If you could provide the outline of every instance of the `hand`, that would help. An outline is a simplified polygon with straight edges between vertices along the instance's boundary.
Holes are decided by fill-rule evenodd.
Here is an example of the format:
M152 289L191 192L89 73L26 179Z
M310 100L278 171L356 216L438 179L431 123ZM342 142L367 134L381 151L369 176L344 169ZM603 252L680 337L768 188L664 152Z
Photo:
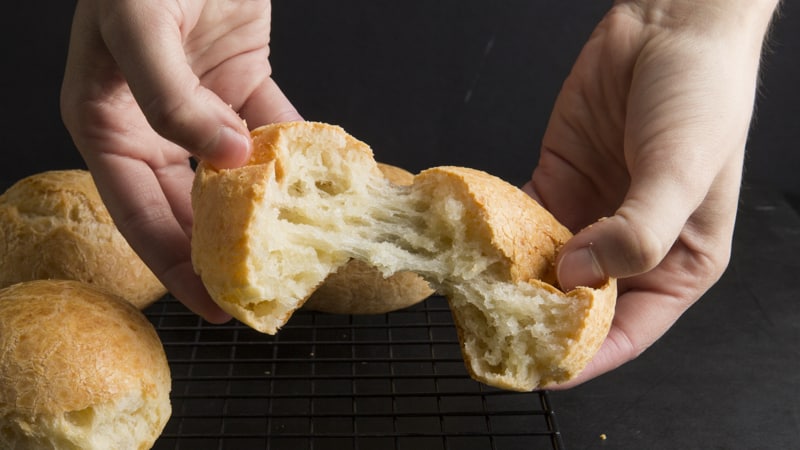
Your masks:
M263 0L200 0L196 1L132 0L82 0L77 2L61 96L61 108L64 122L93 176L101 195L122 234L173 295L193 311L214 323L230 319L215 305L191 267L190 252L192 217L190 190L194 174L189 161L193 155L221 168L243 165L252 150L245 119L250 126L301 119L272 79L269 56L270 2Z
M719 279L729 261L745 145L754 102L761 45L776 2L724 1L618 1L596 29L579 56L556 101L543 141L539 163L525 189L577 234L564 247L557 262L558 280L565 290L579 285L596 286L609 276L618 278L619 297L612 329L598 354L579 378L561 388L577 385L635 358L667 331L685 310Z

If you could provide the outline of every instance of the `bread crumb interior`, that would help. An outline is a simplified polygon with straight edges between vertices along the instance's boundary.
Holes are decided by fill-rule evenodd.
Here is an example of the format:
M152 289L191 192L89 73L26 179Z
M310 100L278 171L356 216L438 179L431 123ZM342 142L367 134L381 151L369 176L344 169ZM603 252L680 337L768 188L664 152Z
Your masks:
M296 308L298 298L303 298L333 272L352 258L361 260L377 268L386 276L403 271L417 272L449 299L456 322L461 326L463 351L472 355L470 370L489 380L517 384L522 380L558 379L561 375L546 372L563 354L571 338L568 330L574 330L585 306L528 283L514 285L501 280L507 261L481 237L483 222L469 214L468 198L447 183L422 182L406 187L393 185L380 175L371 156L355 151L329 152L332 143L320 140L280 155L281 173L267 185L263 208L258 208L250 236L250 248L257 249L249 258L250 269L256 280L252 285L265 287L256 297L276 299L248 306L258 315L287 315ZM530 348L537 348L537 360L531 357Z

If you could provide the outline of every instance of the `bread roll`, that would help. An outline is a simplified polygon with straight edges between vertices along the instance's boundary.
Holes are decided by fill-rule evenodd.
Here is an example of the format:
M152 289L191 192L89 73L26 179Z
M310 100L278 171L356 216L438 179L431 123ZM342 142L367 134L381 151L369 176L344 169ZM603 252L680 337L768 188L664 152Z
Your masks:
M40 279L63 279L76 280L92 284L125 298L142 310L167 293L166 289L132 249L117 229L101 199L90 174L83 170L62 170L43 172L21 179L0 196L0 288L19 282Z
M317 123L289 123L263 127L253 131L254 151L246 167L218 171L206 164L199 165L192 192L195 215L192 258L197 272L219 306L258 331L274 334L330 274L353 258L379 269L386 276L405 271L417 272L449 300L467 369L476 380L505 389L525 391L571 379L582 370L600 346L610 327L616 296L616 281L610 280L600 289L581 287L564 294L557 287L553 264L558 251L572 234L521 190L485 172L461 167L436 167L417 174L411 186L398 186L386 180L367 145L346 134L340 127Z
M38 280L16 284L0 290L0 449L69 449L94 450L151 448L171 415L170 394L171 379L163 347L153 327L142 313L122 299L84 283L70 280Z
M360 260L353 259L328 276L325 280L311 295L303 305L305 309L322 312L338 314L376 314L385 313L409 307L429 297L435 293L426 280L413 272L399 272L386 277L377 269ZM379 168L383 174L392 184L408 186L412 184L414 175L404 169L388 164L378 163Z

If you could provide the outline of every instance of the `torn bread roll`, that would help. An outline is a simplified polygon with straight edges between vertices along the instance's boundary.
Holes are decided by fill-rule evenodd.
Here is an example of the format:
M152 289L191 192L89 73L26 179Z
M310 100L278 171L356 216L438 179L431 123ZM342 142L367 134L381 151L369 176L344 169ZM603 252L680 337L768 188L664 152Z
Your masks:
M160 435L171 414L170 394L171 375L162 344L152 325L143 314L127 301L82 282L67 280L37 280L15 284L0 290L0 432L0 449L70 449L93 450L124 449L149 449Z
M215 302L238 319L263 333L275 333L329 275L354 258L380 270L385 276L410 271L421 275L449 300L467 369L476 380L505 389L525 391L571 379L579 373L598 350L609 329L616 299L616 282L610 279L601 289L581 287L564 294L557 288L553 262L559 249L572 234L521 190L485 172L459 167L436 167L417 174L411 186L398 186L388 181L376 164L370 148L334 125L300 122L266 126L253 131L254 150L249 164L237 169L217 170L203 163L198 168L192 192L195 217L192 256L194 265Z
M19 282L41 279L64 279L80 281L94 285L126 299L140 309L147 307L166 294L167 290L133 250L115 226L102 200L88 171L76 169L41 172L19 180L0 196L0 288Z
M435 293L428 282L420 276L412 272L400 272L387 276L374 267L358 259L352 259L347 263L329 275L325 280L311 295L303 305L303 309L336 314L378 314L390 312L409 307L422 301ZM389 182L401 186L409 186L413 183L414 175L404 169L388 164L378 163L378 167Z

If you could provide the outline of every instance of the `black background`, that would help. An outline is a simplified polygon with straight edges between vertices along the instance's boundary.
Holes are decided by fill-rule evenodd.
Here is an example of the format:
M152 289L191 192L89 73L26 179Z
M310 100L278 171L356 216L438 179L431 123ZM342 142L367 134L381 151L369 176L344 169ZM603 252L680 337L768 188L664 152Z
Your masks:
M442 163L482 168L517 184L526 181L537 159L539 143L558 89L581 47L611 2L489 1L439 1L423 2L278 0L273 5L272 59L275 78L306 119L337 123L372 146L378 158L415 171ZM79 167L83 164L60 120L58 98L74 1L53 2L12 2L5 6L0 29L3 61L0 81L5 158L12 164L1 169L4 180L52 168ZM800 181L795 173L800 166L798 118L800 114L800 64L797 58L800 36L796 2L784 2L782 15L773 28L770 50L764 58L762 82L748 148L745 180L770 185L800 197Z
M519 185L527 179L538 157L537 150L555 97L578 52L611 1L419 1L415 2L278 0L274 2L272 48L275 77L306 119L337 123L372 146L378 158L416 171L442 163L482 168ZM633 363L571 391L554 393L553 402L568 448L791 448L800 433L800 377L798 297L800 221L782 197L799 198L800 86L800 5L785 1L782 17L776 22L765 58L756 114L749 141L742 203L731 265L722 280L676 324L664 338ZM0 22L3 65L0 74L3 146L0 180L6 186L22 176L49 169L84 167L59 117L58 98L74 1L6 3Z

